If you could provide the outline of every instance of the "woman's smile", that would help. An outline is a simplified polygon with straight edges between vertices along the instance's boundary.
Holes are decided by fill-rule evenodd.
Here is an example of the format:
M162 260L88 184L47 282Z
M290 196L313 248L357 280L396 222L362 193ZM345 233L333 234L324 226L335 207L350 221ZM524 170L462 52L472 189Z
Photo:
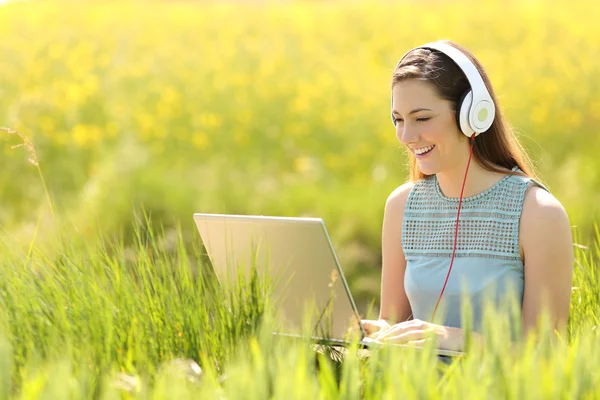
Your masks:
M428 157L434 149L436 145L431 145L429 146L413 149L412 150L415 155L416 158L421 159Z

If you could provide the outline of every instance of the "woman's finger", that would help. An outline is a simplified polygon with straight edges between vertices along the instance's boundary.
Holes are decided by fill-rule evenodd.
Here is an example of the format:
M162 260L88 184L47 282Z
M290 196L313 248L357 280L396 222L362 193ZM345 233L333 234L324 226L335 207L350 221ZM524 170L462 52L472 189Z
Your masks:
M367 331L368 330L379 330L384 327L385 324L382 321L369 319L362 319L361 322Z
M374 322L375 321L369 320L361 320L361 323L366 331L369 333L378 329L378 328Z
M367 334L371 334L374 330L375 331L373 324L368 320L361 320L361 323L363 327Z
M375 320L361 320L361 322L368 336L369 335L379 332L383 329L384 329L384 324L381 323L381 321Z
M414 330L423 330L424 328L420 321L416 322L412 321L407 321L394 325L378 333L376 338L379 340L384 340L382 339L392 337L394 336L398 336L404 333Z
M426 338L427 331L423 330L410 330L412 331L405 332L399 335L384 338L379 341L387 343L405 344L412 341L417 341L422 340Z

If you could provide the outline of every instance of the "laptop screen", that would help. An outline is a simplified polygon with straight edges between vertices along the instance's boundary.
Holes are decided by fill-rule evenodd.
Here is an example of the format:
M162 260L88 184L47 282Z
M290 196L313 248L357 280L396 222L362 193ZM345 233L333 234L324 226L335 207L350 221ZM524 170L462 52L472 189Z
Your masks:
M354 333L362 337L364 333L358 321L358 313L323 221L318 218L304 218L249 216L214 214L194 214L194 219L211 263L221 285L230 288L240 273L248 277L252 268L256 268L257 275L270 283L271 297L278 324L281 328L280 333L289 334L302 334L302 327L311 327L313 336L344 339L352 327Z

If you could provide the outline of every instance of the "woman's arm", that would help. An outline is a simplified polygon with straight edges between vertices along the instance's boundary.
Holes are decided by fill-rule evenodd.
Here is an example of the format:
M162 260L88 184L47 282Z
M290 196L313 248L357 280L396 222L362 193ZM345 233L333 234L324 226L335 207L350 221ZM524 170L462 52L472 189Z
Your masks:
M380 319L393 323L407 320L412 315L410 305L404 289L404 277L406 262L401 244L403 214L409 193L414 183L406 183L392 192L386 201L382 232L382 265Z
M532 187L528 192L524 202L520 226L520 238L522 254L524 261L524 289L522 317L524 335L536 327L543 312L547 312L554 329L564 334L566 327L569 313L574 259L573 242L569 220L563 206L548 192L538 187Z

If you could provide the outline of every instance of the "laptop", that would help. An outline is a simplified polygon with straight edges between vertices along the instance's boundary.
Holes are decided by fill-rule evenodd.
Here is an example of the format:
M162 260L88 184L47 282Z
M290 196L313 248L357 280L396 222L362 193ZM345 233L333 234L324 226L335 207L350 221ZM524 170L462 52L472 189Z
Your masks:
M226 287L234 284L241 273L249 278L252 268L263 279L268 279L276 313L276 321L279 328L275 335L292 338L303 338L302 333L307 326L311 331L311 339L314 343L347 347L356 339L362 348L379 347L383 344L369 340L323 219L317 218L194 213L193 217L210 262L220 285ZM445 356L460 356L464 353L437 349L437 354Z

